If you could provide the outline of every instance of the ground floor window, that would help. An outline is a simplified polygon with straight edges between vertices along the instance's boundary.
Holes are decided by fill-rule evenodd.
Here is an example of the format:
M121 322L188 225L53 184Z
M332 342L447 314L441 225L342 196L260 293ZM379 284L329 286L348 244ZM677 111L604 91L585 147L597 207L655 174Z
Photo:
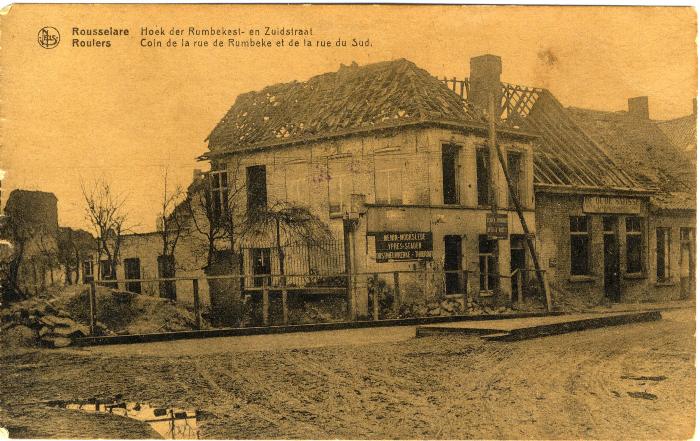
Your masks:
M490 292L498 287L498 264L496 255L498 244L497 240L490 239L487 235L479 235L479 247L480 291L485 292Z
M629 274L638 274L642 273L643 269L642 265L643 247L642 222L641 218L637 217L626 217L626 272Z
M570 216L570 233L571 275L588 275L590 272L590 239L589 218L586 216Z
M668 281L671 276L671 270L670 265L671 261L670 256L670 228L656 228L656 238L657 242L656 245L657 281L662 282Z

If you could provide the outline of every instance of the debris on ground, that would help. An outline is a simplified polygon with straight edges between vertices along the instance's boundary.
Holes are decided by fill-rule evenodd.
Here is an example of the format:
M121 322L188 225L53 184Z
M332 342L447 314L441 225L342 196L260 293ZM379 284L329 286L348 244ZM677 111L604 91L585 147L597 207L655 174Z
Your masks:
M464 306L464 298L448 298L441 301L437 301L405 304L400 306L398 318L421 317L428 317L458 315L483 315L506 314L511 314L516 312L513 308L506 306L488 305L479 303L471 299L467 299L466 308Z
M89 287L85 285L74 285L65 287L54 287L24 300L0 307L0 346L19 347L28 347L37 346L55 348L67 347L76 339L90 335L89 320ZM170 300L100 287L97 287L97 302L95 332L97 336L191 330L196 328L194 315L186 306L178 304ZM208 327L206 321L202 320L203 327Z
M64 347L69 346L74 338L84 337L90 334L89 327L73 319L70 314L59 306L55 298L37 296L10 305L0 309L0 330L2 334L2 344L12 346L26 346Z

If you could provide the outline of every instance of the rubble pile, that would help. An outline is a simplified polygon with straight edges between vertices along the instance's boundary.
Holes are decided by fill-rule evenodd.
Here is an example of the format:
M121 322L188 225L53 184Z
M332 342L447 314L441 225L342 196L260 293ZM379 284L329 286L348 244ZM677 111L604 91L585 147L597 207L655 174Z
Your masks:
M430 302L406 304L401 306L399 313L399 318L418 317L428 317L458 315L481 315L508 314L516 312L512 308L504 306L491 306L478 303L470 299L467 302L466 308L464 308L464 302L462 298L448 298L439 302L435 301Z
M90 331L88 326L75 320L66 310L62 309L58 301L51 297L35 297L12 304L5 308L0 309L0 331L6 343L22 346L41 346L55 348L65 347L71 345L73 339L88 336ZM96 332L103 336L111 333L104 325L100 324L96 328Z

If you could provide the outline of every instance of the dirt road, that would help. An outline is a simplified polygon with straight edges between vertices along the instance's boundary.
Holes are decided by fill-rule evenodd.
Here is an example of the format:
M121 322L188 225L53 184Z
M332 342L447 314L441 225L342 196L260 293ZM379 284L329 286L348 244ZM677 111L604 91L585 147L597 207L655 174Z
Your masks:
M205 438L665 438L691 438L694 428L694 310L665 311L663 321L608 328L513 343L485 342L475 338L453 338L441 337L300 348L288 347L244 352L215 345L215 340L196 342L197 351L174 351L165 357L135 350L136 346L99 350L38 351L0 358L3 375L0 406L0 424L10 428L11 436L69 436L74 421L89 425L91 433L98 432L109 420L25 404L33 401L123 394L126 399L201 410L200 433ZM121 437L136 435L126 425ZM104 436L114 436L111 425Z

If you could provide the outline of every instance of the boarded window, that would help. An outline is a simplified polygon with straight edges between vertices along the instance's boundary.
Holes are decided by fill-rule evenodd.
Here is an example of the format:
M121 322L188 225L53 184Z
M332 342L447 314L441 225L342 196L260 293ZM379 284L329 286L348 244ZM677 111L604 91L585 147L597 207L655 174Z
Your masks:
M656 228L656 252L657 274L657 281L662 282L668 281L671 277L670 260L670 228Z
M488 149L484 147L476 149L476 166L477 188L477 202L479 206L486 206L490 204L490 157Z
M522 178L522 153L511 151L507 153L507 168L509 177L512 184L513 192L518 201L522 202L521 198L523 185ZM509 190L509 206L514 207L513 197Z
M381 204L388 204L399 205L403 203L403 199L402 195L403 191L404 176L404 162L402 158L393 156L383 155L379 155L375 157L375 195L376 203Z
M246 167L247 208L249 212L254 212L266 208L267 204L267 194L266 171L266 167L262 165Z
M587 216L572 216L570 219L570 243L571 275L588 275L590 271L590 247L589 220Z
M285 171L286 191L287 202L299 205L306 205L309 199L309 195L308 164L304 162L304 163L287 164Z
M443 189L443 204L458 204L458 187L459 175L458 171L459 157L459 147L452 145L443 145L442 150Z
M350 159L329 160L329 212L333 215L342 214L350 208L350 199L352 191L352 180L351 167L352 163Z
M643 269L642 265L643 247L642 222L641 218L637 217L626 217L626 272L632 274L642 273Z

